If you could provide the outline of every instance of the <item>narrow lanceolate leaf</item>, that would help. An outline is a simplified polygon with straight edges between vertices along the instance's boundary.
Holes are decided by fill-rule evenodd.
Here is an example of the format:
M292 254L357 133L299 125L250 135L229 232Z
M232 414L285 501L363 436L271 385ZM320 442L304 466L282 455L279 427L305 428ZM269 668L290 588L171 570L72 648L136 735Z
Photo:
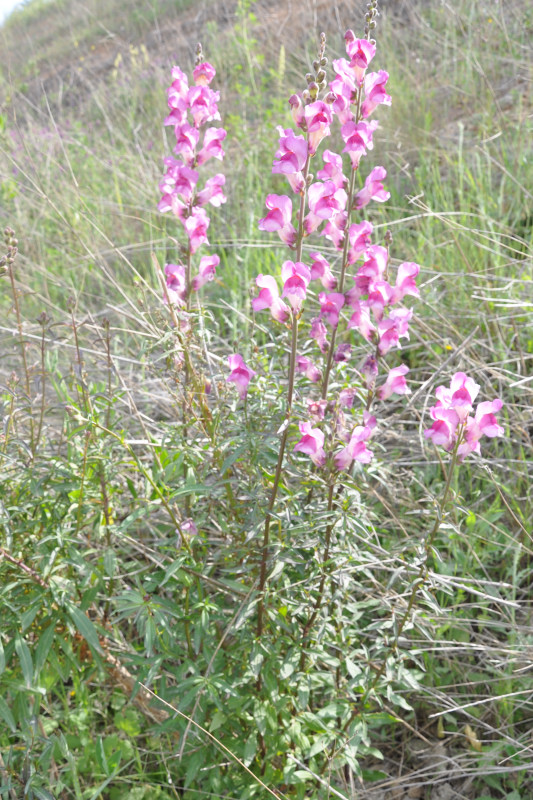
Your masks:
M15 642L15 649L19 658L22 672L27 689L31 687L33 680L33 664L30 650L24 639L18 635Z
M87 642L92 649L99 653L102 652L99 642L97 631L92 622L79 608L73 605L67 605L67 611L73 623L78 631Z
M13 716L7 704L4 699L0 696L0 719L3 719L6 724L11 731L14 732L16 731L16 724Z
M41 635L35 652L35 673L37 677L42 669L45 663L53 641L55 633L54 624L51 622Z

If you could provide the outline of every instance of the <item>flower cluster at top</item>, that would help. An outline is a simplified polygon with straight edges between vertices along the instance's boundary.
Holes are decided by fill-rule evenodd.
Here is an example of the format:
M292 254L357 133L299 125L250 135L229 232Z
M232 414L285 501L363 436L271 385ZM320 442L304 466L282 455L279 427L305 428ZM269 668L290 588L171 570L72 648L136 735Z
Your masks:
M371 118L378 106L392 104L386 89L388 75L385 71L367 72L377 50L369 32L375 27L376 3L370 0L367 16L367 37L359 40L350 29L345 33L346 57L332 61L335 78L327 85L323 34L319 54L307 79L307 89L288 100L296 129L279 127L279 146L275 156L272 172L286 177L291 191L286 194L269 194L266 199L267 214L258 222L261 230L275 233L295 254L281 265L281 287L275 275L258 274L256 281L259 291L252 301L253 312L269 309L273 319L294 329L302 318L306 301L316 309L310 321L309 338L304 354L296 351L291 367L321 389L321 396L308 398L309 421L300 422L301 438L293 449L308 454L317 467L327 463L333 447L339 443L345 445L329 461L337 470L348 469L354 461L368 463L373 455L366 445L376 426L376 419L368 412L374 396L384 401L393 394L407 394L406 365L394 366L377 388L380 364L392 348L400 348L400 339L408 339L412 310L400 305L406 296L419 297L416 281L420 266L409 261L398 265L392 281L389 254L391 236L384 245L372 243L373 226L368 220L352 221L353 212L363 210L371 201L384 202L391 196L383 184L387 171L380 165L370 170L358 188L356 178L365 155L373 148L373 136L379 123ZM358 369L358 380L354 382L353 347L349 340L353 328L373 347ZM303 243L312 235L324 237L336 250L335 265L316 248L303 255ZM334 122L338 122L344 146L342 153L320 147L330 134ZM332 368L346 386L331 400L329 383ZM348 424L344 409L357 408L356 398L360 400L359 425ZM324 421L330 443L325 447L325 433L316 425ZM312 357L311 347L318 347L321 365ZM316 176L309 171L316 159ZM313 282L320 284L313 292ZM346 176L343 154L348 168Z
M174 127L176 142L174 151L179 158L169 157L163 159L167 170L159 186L162 196L157 208L163 212L172 211L184 227L188 240L186 251L186 264L166 264L165 270L168 301L179 306L188 305L190 291L197 291L208 281L213 280L220 260L218 255L205 255L200 260L197 273L193 278L191 272L191 258L202 244L209 244L207 236L210 220L205 208L208 203L216 207L227 201L223 191L225 175L218 173L208 178L200 189L198 168L213 158L222 160L224 156L222 143L226 136L224 128L208 124L221 119L218 110L219 93L211 89L210 85L216 73L214 67L203 59L201 48L198 44L196 64L193 74L194 85L189 86L187 75L176 65L172 70L173 81L167 92L170 112L163 124Z
M429 411L434 422L430 429L424 432L426 438L431 439L435 445L443 446L448 451L456 451L460 462L471 453L480 454L480 440L482 436L495 437L502 436L504 431L497 421L495 415L503 406L502 400L498 398L478 404L472 417L473 405L481 387L463 372L458 372L452 378L450 387L440 386L436 389L437 403Z

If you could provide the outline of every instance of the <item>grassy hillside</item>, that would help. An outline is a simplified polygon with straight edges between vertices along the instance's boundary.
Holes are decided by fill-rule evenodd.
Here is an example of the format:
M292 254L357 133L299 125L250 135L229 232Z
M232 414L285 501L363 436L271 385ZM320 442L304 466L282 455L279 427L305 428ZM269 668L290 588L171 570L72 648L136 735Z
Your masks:
M19 240L15 266L3 263L0 302L0 402L4 424L0 442L0 781L3 797L131 800L210 797L367 798L371 800L528 800L533 792L531 635L533 320L532 3L382 0L375 69L388 70L392 107L381 109L370 163L386 165L389 201L367 207L379 243L390 231L392 260L420 263L420 297L402 354L413 393L383 409L373 466L350 475L335 495L316 469L306 472L292 455L275 515L265 628L256 625L265 493L274 477L286 379L271 377L288 359L284 334L251 309L257 274L276 272L288 255L276 237L257 230L268 193L286 192L282 176L270 174L280 126L293 126L286 98L303 87L324 29L330 61L344 55L344 29L361 30L364 4L352 1L92 0L35 0L11 15L0 30L0 220ZM164 157L172 152L171 130L163 125L172 64L191 72L198 40L216 69L225 142L226 204L213 212L209 235L221 260L216 278L201 297L193 339L172 324L161 300L161 265L179 259L184 232L174 217L157 211ZM483 400L502 397L505 437L484 441L481 454L449 472L446 456L423 437L435 388L460 370L475 377ZM242 411L226 381L227 354L241 351L259 377ZM181 525L193 517L201 533L189 543ZM353 363L359 376L365 348L358 344ZM181 360L184 340L199 368ZM429 546L426 530L439 520Z

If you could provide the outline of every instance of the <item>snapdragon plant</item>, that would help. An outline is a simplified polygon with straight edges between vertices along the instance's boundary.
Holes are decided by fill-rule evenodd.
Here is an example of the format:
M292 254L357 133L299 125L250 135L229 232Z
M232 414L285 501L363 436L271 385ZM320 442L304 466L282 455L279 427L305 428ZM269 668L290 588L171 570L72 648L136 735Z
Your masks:
M242 427L238 456L226 455L233 489L225 507L211 504L207 518L199 505L191 558L200 556L202 540L222 513L226 518L225 575L241 574L244 597L207 666L204 679L220 687L215 691L205 687L195 700L191 715L217 716L224 729L224 742L233 741L243 761L275 791L293 789L298 796L326 797L328 784L321 777L328 773L341 785L347 770L361 777L361 757L381 757L368 734L369 723L385 701L407 708L398 688L407 672L415 686L419 669L399 647L418 593L427 578L431 548L448 504L453 470L468 453L478 451L480 435L503 435L493 415L502 405L500 400L480 404L474 417L468 417L475 394L473 380L462 373L455 374L450 391L440 387L427 438L451 451L446 487L425 540L425 559L415 568L406 609L390 625L360 593L361 579L369 568L358 544L369 522L359 496L366 470L379 470L379 461L368 441L379 441L380 420L390 416L389 398L409 395L408 366L396 358L413 319L412 299L419 299L419 264L395 258L391 233L381 238L366 214L372 203L389 200L384 166L366 166L378 125L377 112L393 102L387 90L388 75L384 70L370 71L376 54L377 1L369 2L363 39L350 30L345 33L346 57L333 60L334 77L329 81L325 34L303 89L289 98L293 127L278 126L279 142L271 172L288 180L287 194L268 193L258 230L276 235L288 251L276 271L258 274L250 311L256 317L270 311L275 352L266 360L252 343L226 356L230 374L218 375L218 392L209 394L212 412L227 431ZM199 171L214 140L220 157L221 129L207 129L202 150L197 151L201 126L218 117L218 95L207 86L216 73L212 65L197 61L194 88L176 66L168 94L171 113L165 123L173 125L182 165L168 159L160 210L173 212L187 231L186 264L166 265L166 297L174 330L193 327L202 305L192 303L192 294L214 274L214 256L202 256L197 279L192 279L192 259L200 244L207 244L205 204L221 205L222 174L207 179L204 190L197 191ZM225 399L224 384L234 383L238 402ZM335 134L345 145L339 153L329 145ZM226 636L237 637L224 658ZM228 693L226 710L219 695L223 685Z

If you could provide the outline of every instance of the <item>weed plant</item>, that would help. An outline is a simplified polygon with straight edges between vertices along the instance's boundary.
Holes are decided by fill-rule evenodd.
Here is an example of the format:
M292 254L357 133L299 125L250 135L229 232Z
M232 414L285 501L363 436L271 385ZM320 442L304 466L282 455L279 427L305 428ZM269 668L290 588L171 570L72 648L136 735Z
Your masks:
M221 58L214 26L205 39L217 76L199 52L192 79L174 67L169 126L162 133L163 101L152 85L168 83L168 71L137 44L129 46L73 117L65 114L61 94L43 97L31 113L11 114L30 95L23 84L9 86L3 119L1 192L6 215L3 285L0 487L2 625L0 629L0 768L2 797L134 800L200 797L405 797L525 800L531 796L530 566L531 540L531 207L528 187L527 13L514 6L485 11L476 4L409 8L404 19L378 18L375 0L367 8L364 41L348 34L346 53L330 33L332 75L324 42L304 42L315 59L302 89L301 58L280 36L268 40L251 3L241 3ZM200 144L166 165L159 213L153 189L161 180L160 150L168 158L188 114ZM206 151L204 131L218 126L212 85L219 89L224 131ZM364 83L376 36L376 68L391 72L391 104L383 76ZM386 190L369 160L390 164ZM294 93L287 113L280 89L290 84ZM460 87L465 101L451 105L452 87ZM425 67L413 80L417 58ZM448 82L437 80L444 63Z

